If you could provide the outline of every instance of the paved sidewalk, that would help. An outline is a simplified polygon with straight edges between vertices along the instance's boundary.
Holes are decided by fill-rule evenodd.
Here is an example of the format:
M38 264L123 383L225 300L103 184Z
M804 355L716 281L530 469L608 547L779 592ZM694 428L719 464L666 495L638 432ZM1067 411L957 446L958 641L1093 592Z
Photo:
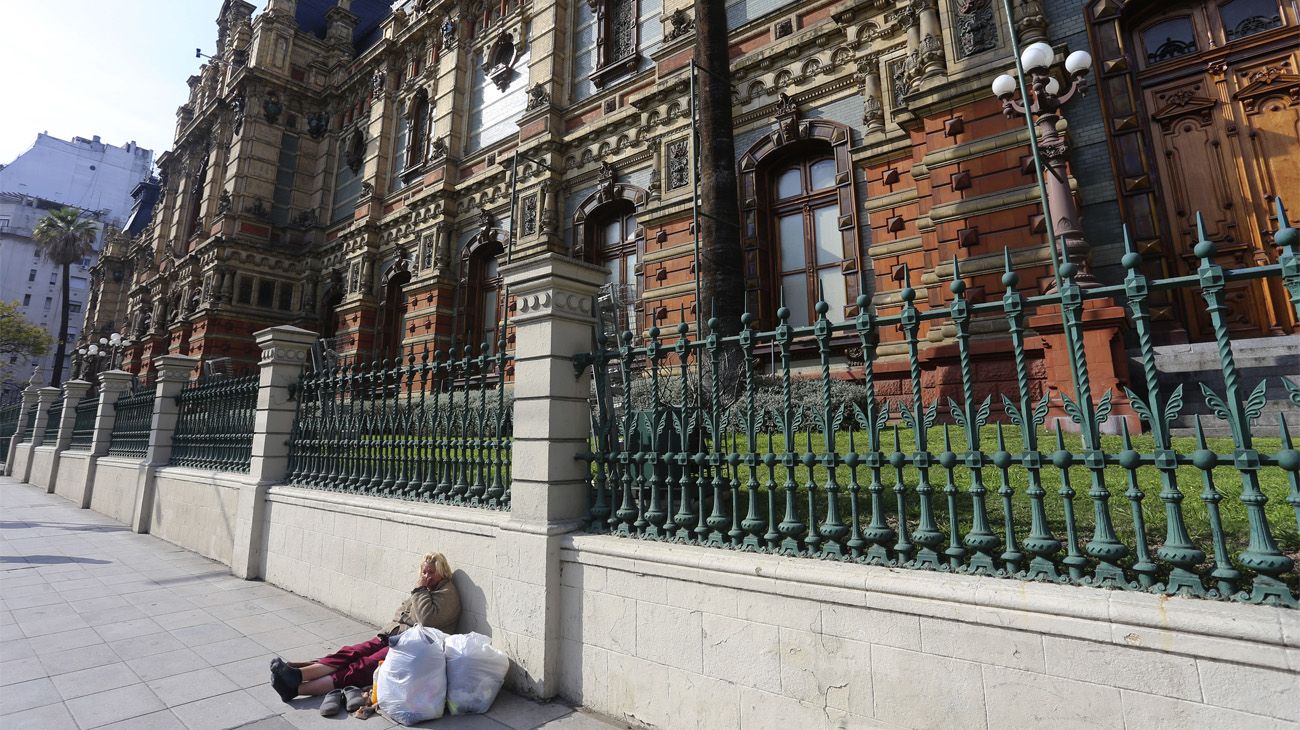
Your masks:
M156 538L132 533L120 523L10 478L0 477L0 726L8 730L34 729L147 728L206 730L241 727L264 729L319 728L381 730L397 726L376 715L363 722L343 714L325 719L318 712L320 698L299 699L287 706L269 686L268 661L277 654L296 659L312 658L373 636L375 629L269 584L234 579L225 566ZM549 730L605 730L616 726L560 703L534 703L503 691L487 716L446 717L421 727L486 730L545 728Z

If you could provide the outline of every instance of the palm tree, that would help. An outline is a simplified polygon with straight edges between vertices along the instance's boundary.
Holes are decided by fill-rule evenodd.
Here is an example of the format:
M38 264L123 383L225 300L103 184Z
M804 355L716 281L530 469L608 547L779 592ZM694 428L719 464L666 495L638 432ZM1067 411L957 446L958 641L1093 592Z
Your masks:
M82 217L83 210L75 207L64 207L50 211L36 224L32 235L39 250L47 260L62 268L62 302L59 329L51 385L57 388L61 383L66 351L69 316L70 266L93 252L93 242L97 233L97 226L92 219Z
M700 250L701 294L700 313L706 317L716 315L721 325L721 334L734 334L739 328L741 314L745 308L744 268L740 240L739 212L732 107L731 79L726 4L717 0L695 0L696 30L695 60L701 71L698 77L698 119L700 207L703 213L699 222L699 237L707 243Z

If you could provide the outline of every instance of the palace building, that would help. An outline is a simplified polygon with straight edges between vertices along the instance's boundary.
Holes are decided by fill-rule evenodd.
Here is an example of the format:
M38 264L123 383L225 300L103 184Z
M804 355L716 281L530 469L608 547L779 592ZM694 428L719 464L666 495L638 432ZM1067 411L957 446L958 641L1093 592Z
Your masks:
M410 346L443 348L496 341L507 304L498 267L542 252L566 253L610 268L605 311L632 332L696 321L694 124L690 62L697 41L689 0L270 0L259 15L247 1L225 0L217 16L216 53L189 79L190 99L178 109L174 147L158 158L160 188L153 218L142 234L115 240L98 265L91 310L88 321L131 337L126 367L140 371L166 352L251 364L259 357L251 333L281 323L318 331L337 352L392 359ZM905 271L922 304L944 305L957 258L972 301L999 299L1005 247L1027 295L1046 291L1053 281L1024 117L1007 118L989 83L1014 67L1007 29L1014 24L1020 46L1047 41L1061 58L1084 49L1095 59L1086 89L1062 107L1065 146L1044 152L1067 156L1094 278L1102 284L1120 283L1121 224L1126 222L1149 276L1194 273L1194 215L1200 210L1225 266L1271 262L1272 196L1300 191L1300 26L1291 0L1148 2L1117 0L1012 0L1009 20L1001 0L726 0L731 40L731 74L745 302L761 326L771 328L782 296L795 324L808 324L820 294L833 321L852 318L863 286L881 312L897 311ZM1295 333L1295 315L1281 287L1249 282L1232 289L1234 336ZM1102 307L1090 319L1089 357L1111 358L1112 381L1125 377L1123 310ZM1156 308L1159 329L1170 342L1202 340L1204 307L1170 298ZM996 323L976 329L981 386L1014 380ZM938 322L923 330L928 387L944 387L955 352L951 332ZM1050 316L1035 324L1033 378L1050 378ZM896 334L885 332L881 364L902 353ZM855 342L845 342L844 361L853 366Z

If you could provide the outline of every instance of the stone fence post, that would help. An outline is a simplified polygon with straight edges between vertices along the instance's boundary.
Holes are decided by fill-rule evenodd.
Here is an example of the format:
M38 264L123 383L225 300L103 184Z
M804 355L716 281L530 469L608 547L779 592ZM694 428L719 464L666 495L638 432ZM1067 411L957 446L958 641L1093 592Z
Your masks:
M90 448L84 487L80 507L88 509L91 504L99 458L107 455L111 445L112 433L116 418L116 401L131 388L133 377L131 373L120 370L110 370L99 373L100 387L94 431Z
M72 380L64 383L64 402L61 421L56 443L56 453L69 447L75 425L77 407L80 402L91 390L94 384L81 380ZM57 466L54 472L57 473Z
M96 417L94 434L90 451L93 457L106 456L111 445L111 438L116 418L116 401L131 388L133 377L131 373L120 370L110 370L100 373L100 385L99 404Z
M249 476L239 493L231 569L237 577L249 579L260 577L266 535L265 514L266 498L270 485L282 482L287 472L290 440L297 410L297 403L290 391L299 381L311 347L318 337L316 333L290 326L280 326L262 330L253 334L261 351L259 383Z
M6 476L13 475L13 470L17 445L21 442L22 434L28 418L28 412L37 399L38 389L34 385L30 385L22 391L18 424L13 436L7 446L7 453L4 472Z
M63 404L54 444L45 444L54 446L47 483L43 485L49 493L54 493L59 471L61 453L69 447L76 418L76 407L94 385L84 380L72 380L64 383L62 394Z
M574 372L574 356L592 350L594 318L593 297L609 275L607 269L553 254L502 267L502 275L517 304L514 385L513 476L510 519L504 523L498 536L495 587L498 618L495 635L513 661L511 683L519 691L546 699L558 692L561 605L559 548L563 535L582 527L589 513L585 462L575 458L588 450L590 374Z
M25 463L21 474L14 474L22 483L30 483L33 462L35 457L35 449L44 444L44 433L48 420L50 407L61 396L61 389L49 386L41 388L37 391L36 404L37 408L34 418L34 425Z
M37 396L37 408L31 442L33 448L44 445L44 432L48 422L50 408L53 404L62 394L60 388L49 386L39 389Z
M189 382L192 371L199 362L199 358L177 355L163 355L154 360L158 375L150 434L145 456L139 467L132 530L138 533L147 533L150 527L154 500L156 471L158 467L167 465L172 451L172 441L178 417L178 406L177 399L184 385Z

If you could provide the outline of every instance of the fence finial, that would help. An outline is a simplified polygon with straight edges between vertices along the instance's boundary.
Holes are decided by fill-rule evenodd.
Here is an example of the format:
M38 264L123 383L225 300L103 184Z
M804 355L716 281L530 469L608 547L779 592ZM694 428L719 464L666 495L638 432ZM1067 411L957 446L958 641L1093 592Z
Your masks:
M1194 247L1194 254L1198 257L1207 261L1215 252L1215 244L1206 237L1205 227L1205 223L1202 212L1198 210L1195 218L1198 240Z

